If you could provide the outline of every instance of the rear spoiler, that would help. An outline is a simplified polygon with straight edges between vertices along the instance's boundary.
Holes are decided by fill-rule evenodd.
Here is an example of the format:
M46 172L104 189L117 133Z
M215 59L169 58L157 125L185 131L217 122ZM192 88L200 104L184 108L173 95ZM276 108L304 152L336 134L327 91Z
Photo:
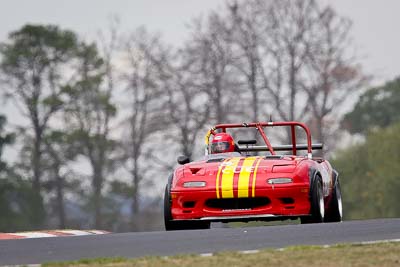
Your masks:
M239 146L240 153L241 152L261 151L269 151L268 147L266 146ZM292 151L293 149L293 145L275 145L277 146L272 146L273 150L276 151ZM323 144L319 143L315 144L312 144L312 150L319 150L323 149ZM300 144L296 145L296 150L308 150L308 148L307 144Z

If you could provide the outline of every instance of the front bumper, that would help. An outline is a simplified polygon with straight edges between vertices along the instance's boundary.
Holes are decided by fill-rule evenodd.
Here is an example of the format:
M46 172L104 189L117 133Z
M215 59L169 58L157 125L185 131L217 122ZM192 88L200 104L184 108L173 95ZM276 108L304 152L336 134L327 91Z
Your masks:
M276 185L273 187L260 189L256 190L256 198L217 199L215 190L193 190L171 191L171 212L173 220L194 220L217 221L241 221L262 220L267 221L284 219L301 216L305 216L310 214L309 188L308 184L293 184L289 185ZM214 203L224 202L220 207Z

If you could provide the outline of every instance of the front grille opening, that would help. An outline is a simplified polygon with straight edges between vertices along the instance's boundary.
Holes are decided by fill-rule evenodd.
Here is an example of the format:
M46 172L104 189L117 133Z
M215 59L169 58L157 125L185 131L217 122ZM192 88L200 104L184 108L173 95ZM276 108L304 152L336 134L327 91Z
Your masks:
M236 209L251 209L261 207L270 204L270 199L266 197L259 197L257 198L241 198L219 199L210 199L206 201L205 205L210 208L220 209L224 210L229 209L235 210Z
M294 199L289 197L285 197L287 198L280 198L281 202L284 204L294 204Z
M195 205L195 201L186 201L184 202L183 203L183 207L186 208L193 208Z

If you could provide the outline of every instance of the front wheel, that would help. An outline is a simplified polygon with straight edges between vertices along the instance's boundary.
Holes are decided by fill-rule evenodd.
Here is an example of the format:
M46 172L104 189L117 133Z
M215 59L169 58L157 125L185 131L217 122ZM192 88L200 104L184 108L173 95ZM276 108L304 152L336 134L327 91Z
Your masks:
M325 214L325 207L323 193L322 182L320 176L313 180L310 203L311 205L311 216L305 216L300 218L302 224L313 223L320 223L324 222Z
M338 179L335 186L335 187L332 193L332 198L330 202L326 218L325 219L326 222L341 222L343 217L342 212L342 198L340 184Z
M165 227L166 231L180 230L199 229L209 229L210 227L210 222L202 221L174 221L172 217L171 210L171 199L169 190L167 185L165 189L164 200L164 219Z

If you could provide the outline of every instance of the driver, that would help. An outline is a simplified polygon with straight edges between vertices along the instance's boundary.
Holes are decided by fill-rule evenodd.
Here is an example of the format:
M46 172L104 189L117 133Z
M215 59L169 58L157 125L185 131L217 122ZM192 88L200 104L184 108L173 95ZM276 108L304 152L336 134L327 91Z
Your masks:
M235 150L235 144L233 139L231 135L227 133L221 132L223 133L219 133L215 134L211 144L211 154L223 153L230 152L234 152Z

